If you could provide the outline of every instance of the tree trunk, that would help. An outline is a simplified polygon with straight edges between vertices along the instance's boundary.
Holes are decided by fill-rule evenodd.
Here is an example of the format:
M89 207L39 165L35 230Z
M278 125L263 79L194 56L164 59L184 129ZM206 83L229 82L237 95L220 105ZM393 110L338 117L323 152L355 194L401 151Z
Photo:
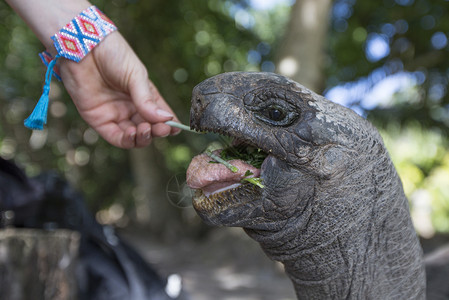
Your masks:
M148 147L139 149L131 149L130 154L134 181L136 185L134 195L136 219L138 225L144 227L152 233L157 235L162 238L170 238L168 235L176 234L175 230L179 224L179 217L177 217L174 208L167 199L166 190L168 181L165 169L159 163L164 160L152 145Z
M322 71L324 56L324 50L330 17L331 0L296 0L291 12L289 24L283 40L277 54L276 72L286 76L302 84L313 91L321 92L323 87L323 76Z
M77 287L75 275L75 266L79 243L79 234L73 231L65 230L48 231L33 229L2 229L0 233L0 299L17 300L39 299L46 300L67 300L76 299Z

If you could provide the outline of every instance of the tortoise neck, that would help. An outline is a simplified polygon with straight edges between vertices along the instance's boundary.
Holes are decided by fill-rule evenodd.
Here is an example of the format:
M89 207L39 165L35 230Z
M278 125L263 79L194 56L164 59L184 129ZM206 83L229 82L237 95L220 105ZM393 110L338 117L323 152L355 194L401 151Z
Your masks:
M425 274L422 259L422 250L409 215L407 200L404 195L402 200L395 207L391 207L381 218L375 211L382 213L382 209L373 206L372 212L365 214L365 218L357 220L350 225L346 226L346 230L334 235L333 238L313 243L306 242L311 239L310 228L288 226L280 231L272 232L244 229L248 234L259 243L266 254L272 259L284 264L286 272L293 283L298 299L391 299L395 297L402 299L425 299ZM314 235L322 234L321 229L314 227ZM316 221L311 220L309 224Z

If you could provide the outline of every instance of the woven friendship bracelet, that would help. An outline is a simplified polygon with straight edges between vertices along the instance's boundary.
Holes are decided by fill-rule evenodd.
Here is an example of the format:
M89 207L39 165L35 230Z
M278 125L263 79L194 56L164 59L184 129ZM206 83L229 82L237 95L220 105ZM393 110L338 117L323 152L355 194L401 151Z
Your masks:
M47 123L48 97L50 86L51 78L53 74L58 80L61 80L58 69L55 65L58 58L63 57L78 62L80 61L97 45L109 34L118 29L114 23L95 6L91 6L83 11L51 38L58 53L54 58L49 52L45 51L39 54L42 61L47 67L46 79L43 89L43 93L32 113L24 122L25 126L31 129L43 129L43 125Z
M53 36L51 38L58 53L62 57L78 62L83 58L99 43L109 34L117 29L113 22L106 16L95 6L91 6L82 12Z

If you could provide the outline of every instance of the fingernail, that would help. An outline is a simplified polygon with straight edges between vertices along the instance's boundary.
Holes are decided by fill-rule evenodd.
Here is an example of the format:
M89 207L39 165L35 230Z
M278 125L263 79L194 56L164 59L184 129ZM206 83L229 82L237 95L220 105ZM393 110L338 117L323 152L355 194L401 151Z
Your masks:
M174 115L166 111L161 109L157 109L156 113L160 116L165 117L174 117Z
M134 132L130 134L129 139L130 141L135 142L136 136L136 132Z
M150 140L152 136L151 135L151 129L147 130L143 133L143 138L147 140Z

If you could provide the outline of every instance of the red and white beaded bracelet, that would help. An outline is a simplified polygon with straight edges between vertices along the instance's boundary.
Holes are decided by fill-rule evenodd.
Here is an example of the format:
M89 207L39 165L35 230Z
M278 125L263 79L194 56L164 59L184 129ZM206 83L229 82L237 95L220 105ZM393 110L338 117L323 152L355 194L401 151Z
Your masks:
M43 89L43 93L31 115L24 121L24 125L31 129L43 129L43 125L47 123L48 97L52 74L60 80L61 80L58 70L55 66L56 62L59 57L63 57L77 62L81 61L85 56L109 34L118 29L113 22L95 6L91 6L83 11L54 35L51 37L58 54L53 58L51 54L45 51L39 54L40 58L47 67L46 79Z

